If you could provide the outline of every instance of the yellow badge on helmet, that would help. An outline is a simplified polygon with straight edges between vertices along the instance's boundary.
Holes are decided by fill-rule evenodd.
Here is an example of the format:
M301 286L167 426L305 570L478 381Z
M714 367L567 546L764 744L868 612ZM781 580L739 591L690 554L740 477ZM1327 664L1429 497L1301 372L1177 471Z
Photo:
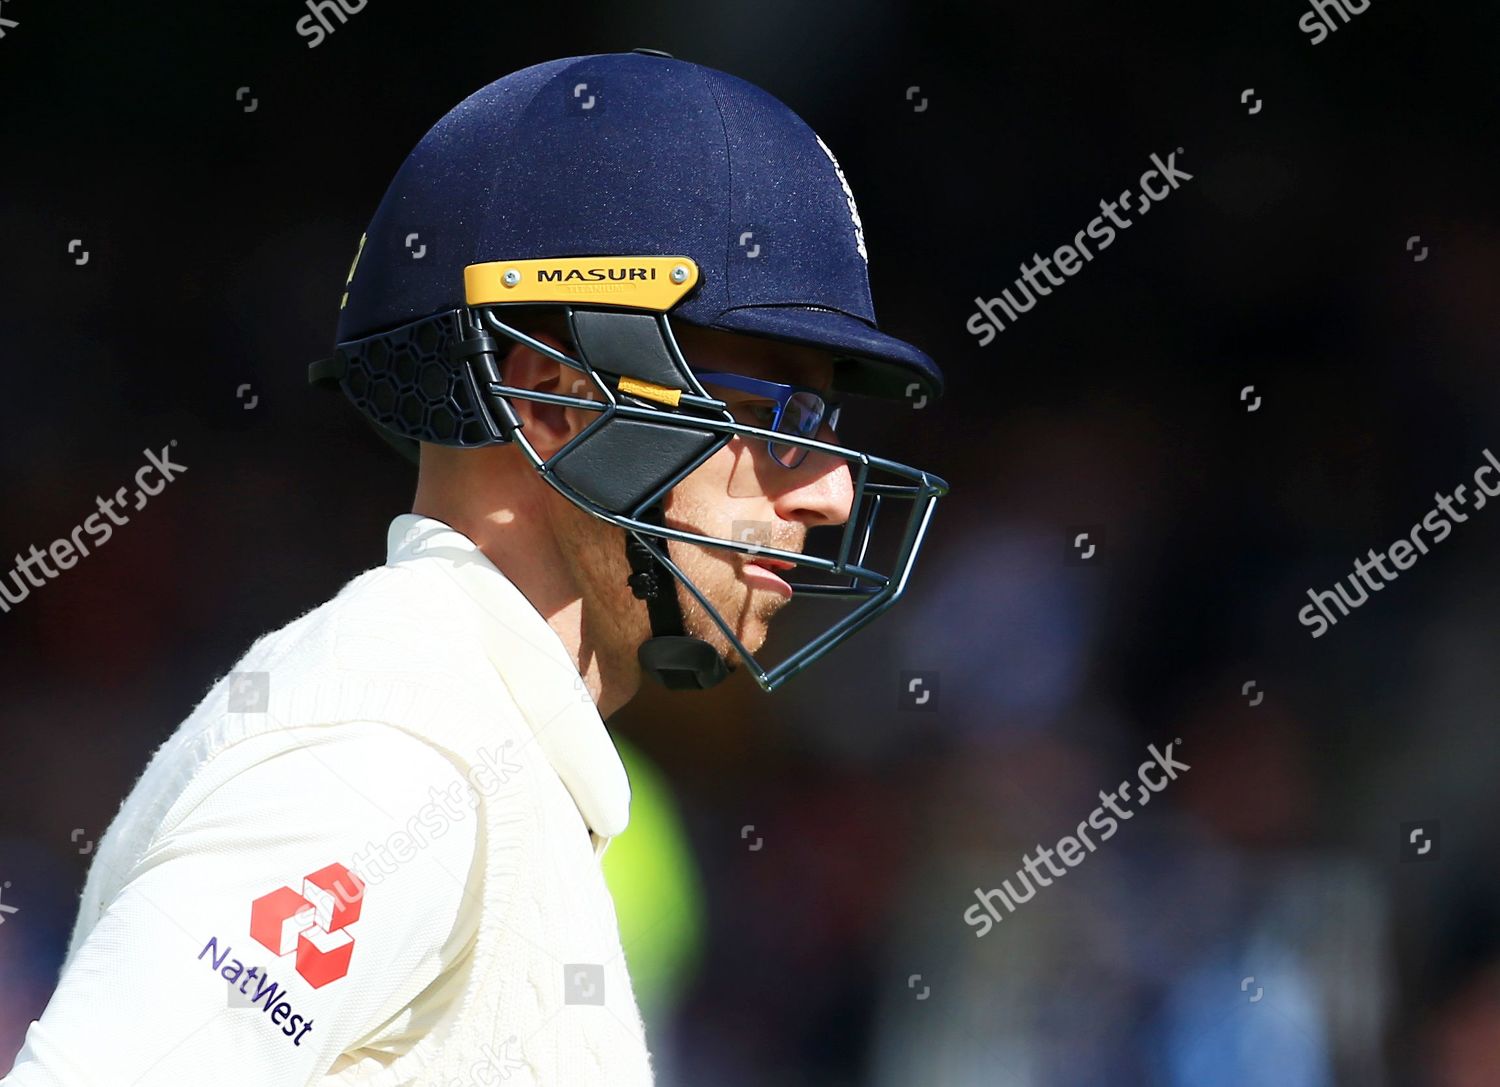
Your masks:
M594 257L552 258L476 263L465 268L466 301L471 305L506 303L566 303L629 308L665 312L678 303L697 283L700 275L694 260L678 256L598 256Z

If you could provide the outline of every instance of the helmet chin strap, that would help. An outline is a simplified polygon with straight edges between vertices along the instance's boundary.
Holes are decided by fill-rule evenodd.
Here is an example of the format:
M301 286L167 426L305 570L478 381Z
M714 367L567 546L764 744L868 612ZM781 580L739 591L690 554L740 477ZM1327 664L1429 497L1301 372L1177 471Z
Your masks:
M632 571L627 581L635 597L646 603L652 635L638 648L638 661L643 670L669 690L700 690L715 686L727 677L728 669L722 657L708 642L685 634L675 577L634 533L627 531L625 535L626 556ZM641 519L662 526L665 517L658 503L644 514Z

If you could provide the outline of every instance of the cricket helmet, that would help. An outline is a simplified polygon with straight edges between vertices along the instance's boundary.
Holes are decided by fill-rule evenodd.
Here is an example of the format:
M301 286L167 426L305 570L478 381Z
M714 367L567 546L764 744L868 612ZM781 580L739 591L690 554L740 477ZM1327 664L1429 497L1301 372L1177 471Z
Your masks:
M762 687L771 691L891 606L902 595L944 480L924 471L817 439L830 405L788 386L768 427L745 425L705 387L671 331L680 323L819 348L835 360L832 393L927 401L942 394L942 375L927 354L877 328L869 287L863 227L844 173L823 141L781 101L737 77L651 50L558 59L514 72L477 91L436 123L402 164L360 241L341 300L335 354L309 367L312 384L340 389L391 445L415 462L420 442L466 448L513 442L548 483L580 508L624 530L632 591L648 610L653 633L638 653L643 669L672 689L707 688L723 678L728 665L708 643L684 634L677 583L698 600ZM779 463L795 462L813 451L848 463L855 494L851 514L821 555L767 547L752 529L723 538L668 526L661 505L671 488L734 438L768 442ZM774 666L763 666L668 552L671 539L791 562L810 577L792 586L798 596L846 601L846 611ZM511 403L518 398L566 405L598 415L580 434L544 460L528 440ZM579 372L584 396L541 393L506 384L503 361L516 341ZM539 309L563 316L572 344L562 353L516 326ZM873 568L877 513L893 505L905 506L884 571Z

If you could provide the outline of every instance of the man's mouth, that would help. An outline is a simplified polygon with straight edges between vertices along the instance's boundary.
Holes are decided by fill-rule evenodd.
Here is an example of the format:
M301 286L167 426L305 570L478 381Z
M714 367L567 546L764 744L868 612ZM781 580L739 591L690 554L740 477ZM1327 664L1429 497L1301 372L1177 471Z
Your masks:
M778 575L777 571L783 571L793 569L796 565L789 561L751 555L745 562L744 571L746 582L753 588L763 588L789 599L795 592L790 585Z

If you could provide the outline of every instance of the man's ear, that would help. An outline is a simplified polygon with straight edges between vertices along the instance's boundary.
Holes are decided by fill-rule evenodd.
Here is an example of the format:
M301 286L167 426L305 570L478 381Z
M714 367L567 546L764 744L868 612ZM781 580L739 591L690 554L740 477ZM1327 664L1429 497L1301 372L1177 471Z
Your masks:
M536 351L523 343L515 343L501 365L501 377L505 384L533 391L598 400L598 395L591 382L580 372ZM593 412L511 396L510 402L521 422L526 438L543 458L550 456L590 424L598 416ZM531 336L566 355L568 351L557 338L543 330Z

